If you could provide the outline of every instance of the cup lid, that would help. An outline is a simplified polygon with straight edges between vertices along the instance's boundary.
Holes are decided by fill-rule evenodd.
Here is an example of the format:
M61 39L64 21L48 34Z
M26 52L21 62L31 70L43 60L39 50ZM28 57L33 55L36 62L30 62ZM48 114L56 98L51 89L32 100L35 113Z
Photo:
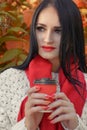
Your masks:
M43 78L41 79L36 79L34 82L34 84L56 84L57 83L56 80L55 80L48 78Z

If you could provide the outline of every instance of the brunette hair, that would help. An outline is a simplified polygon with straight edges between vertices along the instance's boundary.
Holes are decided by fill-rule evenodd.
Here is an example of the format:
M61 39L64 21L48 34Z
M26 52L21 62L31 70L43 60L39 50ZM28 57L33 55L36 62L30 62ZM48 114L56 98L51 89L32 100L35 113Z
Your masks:
M58 14L62 29L62 34L61 39L60 50L59 55L61 68L62 68L65 75L68 80L75 86L77 84L79 84L81 86L79 81L78 80L73 78L70 71L71 58L73 59L73 63L77 66L77 62L80 70L85 72L85 68L86 68L84 46L85 48L84 41L84 37L82 21L80 12L78 8L75 3L71 0L43 0L37 8L33 16L30 33L30 47L29 54L27 58L23 64L15 68L24 69L26 69L28 66L30 62L38 53L38 46L36 36L36 25L38 17L42 10L43 10L49 6L51 5L52 6L55 8Z

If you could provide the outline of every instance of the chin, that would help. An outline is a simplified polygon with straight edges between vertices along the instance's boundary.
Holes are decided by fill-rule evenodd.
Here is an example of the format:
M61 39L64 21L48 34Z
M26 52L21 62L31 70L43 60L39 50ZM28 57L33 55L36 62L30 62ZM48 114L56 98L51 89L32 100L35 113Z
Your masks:
M49 60L51 60L55 58L54 56L44 55L38 54L43 58Z

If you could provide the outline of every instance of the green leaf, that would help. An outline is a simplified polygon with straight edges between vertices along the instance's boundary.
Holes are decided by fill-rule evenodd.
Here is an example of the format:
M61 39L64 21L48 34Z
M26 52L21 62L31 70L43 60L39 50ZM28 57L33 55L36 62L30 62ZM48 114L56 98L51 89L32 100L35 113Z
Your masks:
M19 13L18 12L14 10L15 11L8 11L9 14L15 18L15 20L13 20L13 23L10 23L13 25L17 27L17 26L21 27L24 22L23 18L23 14Z
M12 27L6 31L8 32L6 33L15 32L23 32L27 34L29 33L22 28L20 27Z
M21 65L23 62L24 61L20 60L17 62L17 65Z
M2 36L4 37L0 37L0 45L7 41L21 41L26 43L28 42L24 39L15 37L16 36Z
M9 17L13 20L15 20L17 19L8 12L2 11L0 11L0 15L4 15Z
M27 55L22 53L22 54L19 55L19 57L23 62L27 57Z
M20 54L18 59L21 59L19 60L18 60L17 65L21 65L25 60L27 57L27 55L22 53L23 54Z
M19 49L12 49L7 51L6 51L2 58L0 58L0 62L3 63L5 63L12 60L16 57L22 53L23 53L23 51Z
M2 2L4 3L0 3L0 10L7 7L7 2Z
M16 66L16 64L13 60L12 62L10 62L7 64L2 64L2 67L0 67L0 72L1 72L6 69L10 67Z

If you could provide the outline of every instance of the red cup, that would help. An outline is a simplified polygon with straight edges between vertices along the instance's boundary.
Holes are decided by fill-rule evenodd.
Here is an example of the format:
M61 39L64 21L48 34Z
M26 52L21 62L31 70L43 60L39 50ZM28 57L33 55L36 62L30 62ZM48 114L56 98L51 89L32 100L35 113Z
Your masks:
M47 99L48 101L53 102L54 100L52 97L53 94L56 93L57 86L57 82L54 80L47 78L43 78L38 80L37 81L36 79L34 83L36 87L40 87L40 90L37 92L42 93L44 93L48 95L49 95L49 99ZM40 111L43 112L52 112L52 110L43 110L45 111ZM42 105L41 104L41 106L42 106Z

